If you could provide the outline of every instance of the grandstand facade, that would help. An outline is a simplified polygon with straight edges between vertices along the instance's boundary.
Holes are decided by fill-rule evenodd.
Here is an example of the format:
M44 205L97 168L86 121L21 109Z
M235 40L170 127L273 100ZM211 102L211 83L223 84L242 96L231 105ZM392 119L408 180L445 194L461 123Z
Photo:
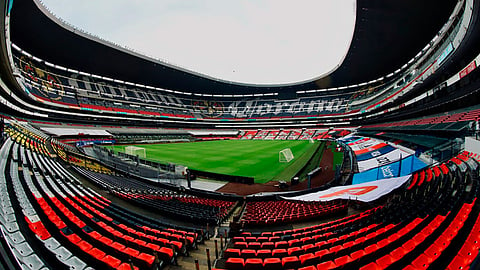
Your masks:
M478 267L480 214L479 193L480 147L477 143L480 112L480 40L480 0L436 1L357 1L357 20L351 45L342 63L330 73L308 81L283 85L252 85L235 83L213 78L154 59L87 33L68 24L50 12L40 0L0 0L2 10L0 38L0 105L1 109L0 192L0 263L4 269L192 269L197 266L224 269L463 269ZM107 147L89 147L95 144L178 143L218 140L295 140L324 141L323 156L318 148L295 173L305 178L265 186L260 194L251 177L200 172L127 155L116 154ZM207 181L198 187L197 176L227 180L234 183L220 187ZM210 248L209 259L204 259L204 248Z

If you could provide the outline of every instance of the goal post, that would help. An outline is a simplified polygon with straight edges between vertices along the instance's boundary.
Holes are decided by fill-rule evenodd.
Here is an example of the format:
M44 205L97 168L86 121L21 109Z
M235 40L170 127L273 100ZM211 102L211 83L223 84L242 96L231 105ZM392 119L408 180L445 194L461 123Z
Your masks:
M290 148L287 148L280 151L279 152L279 162L282 163L287 163L294 159L294 156Z
M138 155L139 158L146 158L146 149L142 147L132 146L128 146L126 147L125 148L125 153L129 155L136 156Z

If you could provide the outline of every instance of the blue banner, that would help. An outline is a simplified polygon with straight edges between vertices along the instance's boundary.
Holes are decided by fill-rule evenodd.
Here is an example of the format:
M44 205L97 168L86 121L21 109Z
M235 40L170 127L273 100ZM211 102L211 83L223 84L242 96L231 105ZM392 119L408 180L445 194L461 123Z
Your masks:
M408 157L401 160L384 166L371 169L354 175L352 184L358 184L382 179L389 178L404 176L408 175L416 171L427 167L427 165L415 156L412 155Z

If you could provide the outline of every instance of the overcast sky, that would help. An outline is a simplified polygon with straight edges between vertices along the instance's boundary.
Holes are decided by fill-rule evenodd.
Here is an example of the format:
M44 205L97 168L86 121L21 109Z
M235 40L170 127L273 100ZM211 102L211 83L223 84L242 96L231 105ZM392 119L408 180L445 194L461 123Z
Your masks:
M356 0L163 0L41 0L57 16L87 32L146 54L213 77L236 82L263 84L282 84L310 80L335 68L345 56L351 41L354 29L356 4Z

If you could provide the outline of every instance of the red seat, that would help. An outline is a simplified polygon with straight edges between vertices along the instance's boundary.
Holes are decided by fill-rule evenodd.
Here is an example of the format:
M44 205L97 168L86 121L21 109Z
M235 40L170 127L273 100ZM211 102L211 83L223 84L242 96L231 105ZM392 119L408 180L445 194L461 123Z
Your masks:
M421 232L417 233L412 239L414 241L415 245L416 246L423 242L423 240L428 236Z
M126 263L122 263L121 265L117 267L117 270L131 270L132 268L132 266L130 264ZM138 270L138 267L134 266L133 267L134 270Z
M235 242L234 244L234 248L240 249L244 249L248 248L248 246L247 242Z
M299 240L302 242L302 245L308 244L312 244L316 241L311 237L304 237Z
M425 171L421 171L419 176L419 180L417 186L421 186L423 183L425 179Z
M300 247L303 243L298 239L293 239L291 240L290 240L287 242L289 247Z
M267 242L270 240L268 240L269 238L265 236L261 235L263 236L257 237L257 242L264 243L262 242Z
M415 173L413 176L413 178L410 183L410 184L407 189L408 190L412 189L415 185L417 181L418 177L418 173Z
M421 254L421 255L414 260L413 259L412 265L414 266L418 269L427 269L433 261L434 260L430 257L424 254Z
M75 234L69 234L71 235L66 235L67 239L71 242L75 244L79 243L79 242L83 240L77 235Z
M384 269L388 267L389 265L393 263L393 258L388 254L386 255L381 257L376 260L376 264L382 269Z
M99 233L95 231L90 231L92 232L88 233L90 237L91 236L93 238L98 240L98 239L102 238L102 235Z
M280 258L268 258L264 259L264 269L267 270L281 270L283 269L282 262Z
M373 245L370 245L364 248L365 253L368 254L376 252L378 250L378 246L375 244L371 244Z
M273 250L272 251L272 257L280 258L288 256L288 253L286 249L275 249Z
M252 236L246 236L245 239L246 242L256 242L257 238Z
M289 248L288 242L286 241L279 241L275 243L275 247L276 249L280 249L285 248L283 249Z
M399 239L400 236L397 234L395 233L391 235L387 238L390 243L391 243Z
M334 262L332 261L325 261L327 262L323 262L317 265L317 269L320 270L332 269L336 268L336 266Z
M428 169L427 172L427 182L430 182L433 178L434 174L431 169Z
M261 245L261 249L274 249L275 247L275 243L271 242L263 242Z
M320 249L313 244L306 244L308 245L304 245L301 247L304 251L304 253L313 253L319 250Z
M337 267L339 267L348 263L352 261L352 258L348 255L344 255L346 256L342 256L335 259L334 262Z
M41 221L38 221L34 223L30 223L30 221L26 216L25 218L29 223L28 225L31 230L42 240L46 240L46 239L50 238L51 235L50 234L46 229Z
M150 266L152 266L155 260L155 256L145 253L141 253L136 257L139 259L145 262Z
M361 244L366 241L366 237L360 237L354 240L355 245Z
M255 258L256 256L256 251L251 249L242 249L241 252L241 257L245 259L250 258Z
M306 253L308 254L303 254L299 256L299 259L302 265L304 266L317 265L319 262L320 264L320 257L318 256L316 256L312 253Z
M261 249L261 245L262 246L260 242L249 242L248 245L248 249L251 249L256 250Z
M96 248L92 248L88 253L93 257L98 260L100 260L105 257L106 253Z
M245 242L245 237L241 237L238 236L234 237L233 236L233 240L234 244L236 242Z
M107 255L101 260L106 263L111 267L114 268L118 268L116 267L120 266L121 262L120 260L116 258L109 255Z
M473 244L468 242L464 244L458 255L468 259L471 261L469 262L473 262L478 255L479 253L479 249L478 249L476 244Z
M137 250L129 247L126 248L122 251L127 254L131 257L136 257L141 253Z
M244 268L244 259L242 258L230 258L226 260L225 266L226 268L232 270L243 270Z
M304 254L304 250L302 248L298 247L292 247L288 249L287 248L288 255L291 256L298 256L302 254Z
M269 237L269 242L276 242L280 241L281 237L280 239L280 236L271 236L273 237Z
M441 254L444 249L443 248L436 245L437 244L432 244L425 250L424 254L425 254L430 257L434 260L438 258Z
M361 270L382 270L382 268L378 266L375 262L372 262L358 269Z
M262 270L263 268L263 260L258 258L248 258L245 262L244 269L247 270Z
M409 240L402 245L403 248L408 252L412 251L416 246L415 241L411 239L412 240Z
M391 256L393 261L397 261L401 259L407 252L403 247L398 247L390 253Z
M259 258L267 258L272 257L272 251L268 249L259 249L261 250L257 250L256 255Z
M113 242L114 241L109 238L104 236L99 239L98 240L104 244L107 245L111 245Z
M355 245L354 241L348 241L350 242L345 242L342 246L344 250L347 249L348 249L353 246Z
M297 269L299 270L317 270L317 268L316 267L312 265L313 266L308 266Z
M297 256L290 256L288 257L283 257L282 260L282 264L285 270L286 269L296 269L300 267L301 267L301 263Z
M125 246L122 244L117 242L113 242L110 246L113 248L117 249L117 250L121 251L125 249Z
M377 242L377 246L380 248L382 248L386 246L390 243L388 239L383 239Z
M320 251L315 252L315 256L319 256L317 257L322 258L324 255L329 254L329 251L325 249L321 249L323 250L318 250Z
M77 245L79 248L86 252L87 252L93 248L93 246L89 243L85 241L81 240L83 241L78 242Z
M342 245L337 245L332 247L329 249L330 254L331 253L334 253L335 254L339 251L343 249Z
M224 255L223 255L225 259L227 259L231 257L240 257L241 255L240 256L241 252L240 249L237 249L229 248L224 251Z
M448 266L447 269L469 269L469 268L470 262L471 264L470 258L466 258L462 256L455 256Z

